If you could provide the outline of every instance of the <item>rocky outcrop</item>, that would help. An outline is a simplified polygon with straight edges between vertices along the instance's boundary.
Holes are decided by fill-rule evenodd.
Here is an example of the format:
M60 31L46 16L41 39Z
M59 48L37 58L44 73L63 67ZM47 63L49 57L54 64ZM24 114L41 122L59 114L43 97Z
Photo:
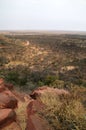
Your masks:
M42 111L42 108L43 110L45 106L44 105L42 102L36 100L32 100L27 107L27 112L28 116L26 130L51 130L47 121L42 117L41 116L39 113Z
M4 80L2 79L0 79L0 109L7 108L12 108L13 109L17 107L17 102L18 104L17 98L16 100L15 95L13 95L13 93L9 90L13 90L13 85L4 83Z
M13 122L10 124L6 126L3 127L5 128L0 130L22 130L18 123L14 121L15 122Z
M8 83L8 84L4 82L4 81L1 77L0 80L0 92L2 92L6 90L13 90L13 85Z
M16 92L18 91L14 90L14 86L11 84L5 83L3 79L0 79L0 130L22 130L22 129L24 130L26 127L26 116L27 118L26 108L28 103L31 99L32 98L28 95L24 93Z
M7 83L4 84L5 88L8 88L9 90L13 90L13 84L5 84Z
M47 93L59 96L64 95L69 95L69 92L63 89L53 88L49 88L51 87L43 86L45 87L41 87L33 91L30 95L33 99L36 99L43 95L47 94Z
M27 116L28 114L27 125L26 130L52 130L52 129L49 125L46 119L41 115L42 111L46 109L47 107L42 101L40 97L43 96L49 95L48 94L52 96L52 95L55 96L61 96L68 95L69 97L69 92L63 89L52 88L45 86L43 87L41 87L33 91L30 95L31 96L33 100L28 104L27 109Z
M16 120L16 113L11 109L0 109L0 128L1 128L12 122Z
M30 95L23 93L21 93L14 91L13 85L4 83L4 80L2 79L0 79L0 130L6 130L10 129L15 130L23 130L21 129L30 130L52 130L52 128L50 128L49 124L42 114L42 111L46 109L47 107L42 101L40 97L42 96L46 96L48 94L52 95L57 96L69 95L69 92L65 90L61 89L53 88L46 87L48 86L41 87L33 91Z
M6 89L4 85L3 84L4 81L1 77L0 82L0 92L2 92Z
M0 85L0 92L6 91L4 90L6 89L4 85Z
M9 84L6 84L3 79L0 79L0 130L2 129L3 130L3 128L8 126L9 125L14 122L16 122L16 114L14 110L16 108L17 108L18 101L17 100L15 97L15 96L12 92L11 90L13 90L13 85Z
M3 108L12 108L13 109L17 107L17 100L12 96L8 95L4 93L0 93L0 109Z
M0 79L0 84L1 86L4 82L4 81L1 77Z

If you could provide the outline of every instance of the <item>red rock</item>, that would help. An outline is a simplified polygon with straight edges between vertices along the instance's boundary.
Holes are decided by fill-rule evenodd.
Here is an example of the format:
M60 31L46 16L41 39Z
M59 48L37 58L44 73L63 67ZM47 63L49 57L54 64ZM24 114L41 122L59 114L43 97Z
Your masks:
M4 79L0 78L0 86L4 86L4 88L6 88L10 90L13 90L13 85L10 83L6 83L5 84Z
M45 96L49 94L52 96L52 95L55 96L59 96L68 95L69 97L69 92L63 89L51 88L45 86L40 88L39 88L32 92L30 95L33 99L36 99L34 100L33 100L28 104L27 109L27 116L28 114L27 125L26 130L50 130L53 128L50 128L48 123L45 118L42 117L40 113L39 115L39 113L43 112L41 111L47 108L47 106L46 106L41 102L40 98L41 96Z
M0 130L22 130L18 123L14 122L10 123L9 125L7 125Z
M27 111L28 116L26 130L51 130L49 127L49 125L47 121L42 117L38 114L43 108L44 110L45 105L44 107L44 103L43 105L42 102L35 100L32 101L28 104Z
M0 92L4 91L5 90L4 81L1 77L0 79Z
M14 93L9 90L5 90L4 93L5 94L13 97L17 99L17 97Z
M40 115L34 114L36 115L33 115L28 118L28 122L27 125L26 130L52 130L49 126L48 122L44 119L39 116Z
M0 85L4 84L4 79L2 78L0 78Z
M13 85L11 84L6 84L2 78L0 80L0 92L1 92L8 89L11 90L13 90Z
M63 89L53 88L47 87L43 86L45 87L41 87L32 92L30 95L33 99L37 99L39 97L44 94L44 95L48 93L51 94L57 95L58 96L65 95L69 95L69 92Z
M13 85L11 84L4 84L4 86L10 90L13 90Z
M26 101L24 100L24 96L22 96L21 92L20 94L16 94L19 92L15 91L5 90L4 93L5 94L9 96L10 96L14 97L17 101L21 101L19 100Z
M43 108L44 110L45 105L40 101L36 100L32 100L28 105L27 107L27 111L28 115L31 115L37 112L42 110Z
M25 102L24 96L25 94L24 93L20 93L17 91L13 91L12 93L17 100L20 101ZM8 93L7 91L6 93Z
M4 85L0 85L0 92L2 92L6 89Z
M17 100L12 96L10 96L4 93L0 93L0 108L12 108L12 109L17 107Z
M1 128L16 120L16 113L11 109L0 109L0 128Z

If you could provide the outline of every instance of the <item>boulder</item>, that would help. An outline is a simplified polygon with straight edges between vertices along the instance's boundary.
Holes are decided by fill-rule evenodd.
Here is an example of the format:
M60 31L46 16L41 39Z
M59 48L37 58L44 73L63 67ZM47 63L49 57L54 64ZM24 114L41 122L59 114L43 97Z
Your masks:
M1 128L7 125L16 120L16 113L11 109L0 109L0 128Z
M12 108L13 109L17 107L17 100L12 96L10 96L4 93L0 93L0 108Z

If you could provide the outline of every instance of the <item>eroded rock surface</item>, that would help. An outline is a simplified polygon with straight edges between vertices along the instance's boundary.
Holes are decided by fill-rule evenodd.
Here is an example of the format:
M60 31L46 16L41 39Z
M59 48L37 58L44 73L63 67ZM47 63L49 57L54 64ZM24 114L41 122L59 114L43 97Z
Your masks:
M17 122L13 121L15 122L13 122L10 124L1 129L2 130L22 130L20 126Z
M0 108L12 108L12 109L17 107L17 100L15 98L4 93L0 93Z
M11 109L0 109L0 128L1 128L12 122L16 120L16 113Z
M10 129L6 126L9 126L11 123L16 122L16 114L14 110L16 108L17 108L18 101L17 100L15 97L15 96L12 92L11 90L13 90L13 85L9 84L6 84L3 79L0 79L0 130L4 130L5 126L7 129L7 130Z
M57 89L53 88L50 88L46 86L42 87L41 87L33 91L30 95L31 96L33 100L28 104L27 109L27 116L28 114L27 125L26 130L52 130L52 129L49 125L46 119L41 115L42 111L46 109L48 107L42 102L41 98L42 96L46 96L48 95L52 96L52 95L57 97L58 96L62 96L66 95L69 96L69 92L63 89L59 89L55 88Z
M36 100L32 100L29 104L27 108L28 119L27 120L27 125L26 130L51 130L51 128L50 128L48 123L44 118L39 115L41 114L39 114L42 109L44 109L45 105L44 107L44 103L43 105L42 102Z
M63 89L57 89L46 87L48 86L41 87L35 90L29 95L24 93L20 93L16 91L14 91L14 89L13 85L4 83L4 80L2 79L0 79L0 130L52 130L52 128L50 128L49 124L45 118L40 114L43 110L45 110L47 106L42 102L41 97L42 96L46 96L48 94L52 95L57 96L69 95L69 92Z

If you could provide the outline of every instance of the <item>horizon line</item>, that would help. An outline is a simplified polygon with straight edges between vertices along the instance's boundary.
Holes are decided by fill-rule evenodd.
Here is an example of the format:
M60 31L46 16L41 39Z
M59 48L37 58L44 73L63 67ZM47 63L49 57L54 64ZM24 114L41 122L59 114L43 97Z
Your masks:
M17 33L18 35L24 35L25 34L25 35L38 35L38 34L42 35L41 34L50 34L50 35L53 34L53 35L55 34L55 35L58 35L58 34L70 34L70 35L86 35L86 31L82 31L82 30L79 31L79 30L76 30L76 31L75 30L33 30L33 29L32 30L24 30L23 28L22 30L18 30L16 29L16 30L15 29L11 29L11 30L0 30L0 34L8 34L11 35L15 33ZM18 34L19 32L20 34ZM37 33L39 33L37 34ZM26 33L26 34L25 33ZM28 34L27 34L28 33ZM31 34L30 33L31 33Z
M60 30L48 29L0 29L0 31L47 31L54 32L52 31L56 32L60 32L58 31L63 32L86 32L85 30Z

